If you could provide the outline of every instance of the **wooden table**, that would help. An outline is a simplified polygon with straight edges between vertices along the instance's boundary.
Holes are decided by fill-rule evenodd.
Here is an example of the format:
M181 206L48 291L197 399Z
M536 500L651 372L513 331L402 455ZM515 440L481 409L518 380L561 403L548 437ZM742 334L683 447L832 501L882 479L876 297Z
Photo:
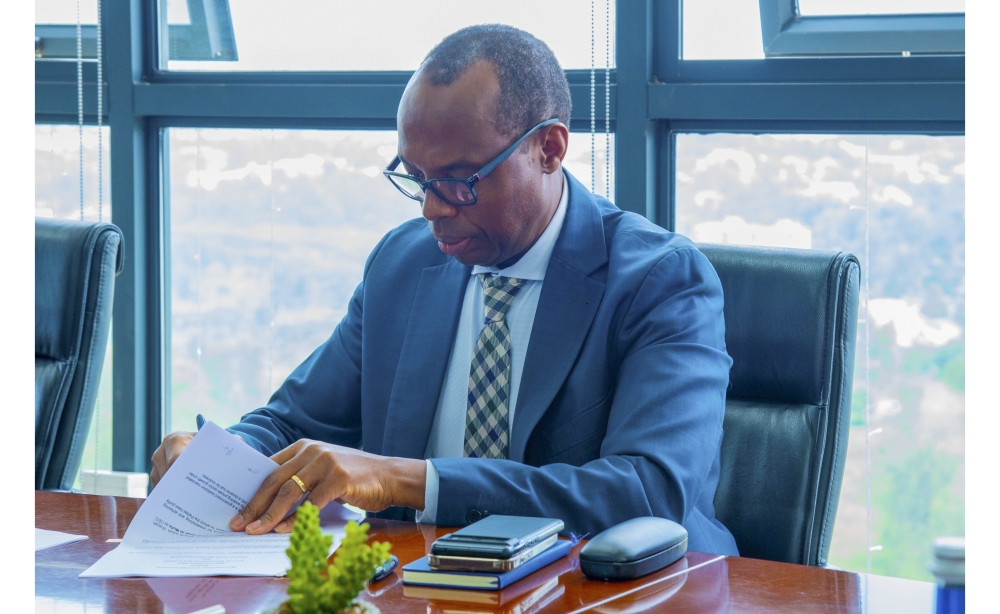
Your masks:
M594 611L606 614L622 614L647 610L686 612L850 612L878 614L885 612L933 613L933 584L744 558L722 557L690 552L685 558L657 573L628 583L587 580L579 570L578 547L568 557L497 593L402 586L400 572L368 588L361 598L375 603L385 614L397 612L517 612L521 614ZM287 580L275 578L170 578L82 579L77 576L116 544L105 540L121 538L143 499L42 492L35 494L36 528L88 535L90 539L35 553L35 612L189 612L222 603L228 613L260 611L283 601ZM437 537L449 531L402 522L371 519L371 537L394 544L392 550L404 564L423 556Z

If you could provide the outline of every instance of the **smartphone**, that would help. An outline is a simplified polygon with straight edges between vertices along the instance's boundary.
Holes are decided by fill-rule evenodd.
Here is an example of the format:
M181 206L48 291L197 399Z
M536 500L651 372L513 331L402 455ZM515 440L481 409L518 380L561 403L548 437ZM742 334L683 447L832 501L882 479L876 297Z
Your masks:
M558 539L558 535L554 534L535 545L521 550L509 558L502 559L442 555L431 554L428 558L428 563L431 568L437 570L460 571L492 571L503 572L512 570L529 561L555 544Z
M490 515L455 532L437 539L431 546L431 555L497 559L508 559L521 551L532 547L562 530L565 526L562 520L546 518L494 515Z

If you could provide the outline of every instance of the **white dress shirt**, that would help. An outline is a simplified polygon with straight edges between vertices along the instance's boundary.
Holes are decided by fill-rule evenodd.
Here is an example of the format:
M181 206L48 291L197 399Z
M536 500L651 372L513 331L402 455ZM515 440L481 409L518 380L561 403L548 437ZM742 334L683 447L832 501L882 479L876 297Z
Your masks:
M506 268L475 266L467 286L454 343L427 446L425 451L426 467L425 510L416 514L417 522L432 524L436 521L438 503L439 475L431 459L440 458L463 457L466 425L468 390L471 362L484 320L484 292L477 275L486 273L527 280L513 300L506 314L506 320L510 333L511 357L511 372L508 409L508 432L512 434L520 381L535 314L546 270L565 217L568 199L567 180L563 174L562 194L557 209L545 230L531 248L514 264Z

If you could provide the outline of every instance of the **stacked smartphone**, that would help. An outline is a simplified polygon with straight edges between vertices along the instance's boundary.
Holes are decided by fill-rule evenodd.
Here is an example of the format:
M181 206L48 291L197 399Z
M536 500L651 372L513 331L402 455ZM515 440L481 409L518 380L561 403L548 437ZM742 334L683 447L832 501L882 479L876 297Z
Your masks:
M559 532L565 527L562 520L548 518L490 515L455 532L437 539L433 544L428 559L430 569L441 571L482 572L504 572L513 570L530 561L556 545Z

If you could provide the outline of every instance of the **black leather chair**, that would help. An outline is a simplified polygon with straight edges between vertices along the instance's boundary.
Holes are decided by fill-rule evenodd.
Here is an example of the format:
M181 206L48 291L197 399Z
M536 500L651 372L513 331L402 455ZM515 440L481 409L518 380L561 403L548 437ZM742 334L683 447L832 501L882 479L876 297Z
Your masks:
M92 417L111 324L114 278L122 269L121 232L115 225L47 219L35 219L35 331L36 345L35 368L35 444L36 454L35 489L70 490L78 472Z
M811 565L826 565L842 481L849 431L860 270L857 259L851 254L806 250L763 248L705 244L698 246L714 265L724 288L727 351L733 359L724 425L720 480L714 501L717 518L731 530L742 556Z

